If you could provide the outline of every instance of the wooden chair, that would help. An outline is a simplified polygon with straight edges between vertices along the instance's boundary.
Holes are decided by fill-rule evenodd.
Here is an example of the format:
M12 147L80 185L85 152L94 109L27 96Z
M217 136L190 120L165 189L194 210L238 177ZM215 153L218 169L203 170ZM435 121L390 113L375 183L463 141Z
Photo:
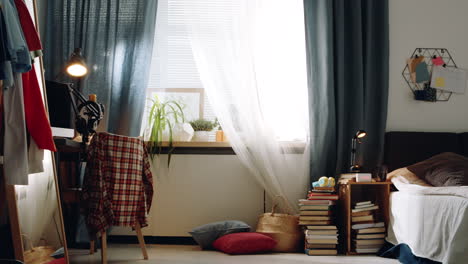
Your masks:
M142 236L141 228L140 224L137 222L135 227L134 227L139 243L139 245L142 251L143 257L146 260L148 260L148 256L146 247L143 235ZM107 236L106 232L102 232L101 237L101 263L103 264L107 264ZM95 250L95 242L93 239L90 243L90 254L94 254Z

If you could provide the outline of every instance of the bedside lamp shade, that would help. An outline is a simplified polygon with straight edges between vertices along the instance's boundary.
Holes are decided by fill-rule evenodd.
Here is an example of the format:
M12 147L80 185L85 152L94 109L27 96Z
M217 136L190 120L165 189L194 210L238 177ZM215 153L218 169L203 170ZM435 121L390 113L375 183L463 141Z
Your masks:
M81 49L80 48L76 48L71 55L66 67L66 71L70 76L77 77L81 77L85 76L88 72L88 69L84 58L81 53Z
M352 139L351 153L350 168L350 172L360 172L361 168L362 167L358 164L357 164L355 160L357 143L361 143L361 139L365 137L367 134L367 132L363 130L358 130Z

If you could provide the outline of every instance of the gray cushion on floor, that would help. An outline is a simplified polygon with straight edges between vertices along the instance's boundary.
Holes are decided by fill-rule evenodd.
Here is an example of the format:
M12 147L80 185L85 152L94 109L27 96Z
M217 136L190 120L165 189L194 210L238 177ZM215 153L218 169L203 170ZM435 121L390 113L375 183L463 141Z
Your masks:
M190 232L189 232L197 243L204 249L212 248L212 243L218 238L224 235L232 233L245 232L249 232L251 228L249 225L241 221L233 220L223 221L206 224L195 228Z

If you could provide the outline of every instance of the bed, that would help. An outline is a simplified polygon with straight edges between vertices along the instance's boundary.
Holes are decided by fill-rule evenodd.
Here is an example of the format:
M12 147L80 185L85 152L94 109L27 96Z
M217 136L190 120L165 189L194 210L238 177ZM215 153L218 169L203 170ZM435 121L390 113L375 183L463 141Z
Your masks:
M397 191L390 193L390 220L386 240L393 245L407 244L415 256L444 263L468 263L468 187L424 187L408 183L404 178L395 177L393 181ZM384 162L390 171L407 166L426 159L443 152L452 152L463 155L468 157L468 133L433 133L411 132L387 132L385 139L385 147Z

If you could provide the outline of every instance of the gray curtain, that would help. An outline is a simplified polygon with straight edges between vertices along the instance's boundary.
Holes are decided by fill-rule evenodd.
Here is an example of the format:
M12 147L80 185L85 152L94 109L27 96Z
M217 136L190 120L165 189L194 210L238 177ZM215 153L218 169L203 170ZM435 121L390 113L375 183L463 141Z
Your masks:
M387 111L388 87L389 37L388 18L388 0L304 0L307 49L311 138L311 178L312 182L322 175L333 176L348 171L350 163L351 140L357 130L364 129L368 133L358 148L357 161L367 172L371 172L382 162L383 140L385 131Z
M113 133L130 136L139 136L144 107L153 43L156 17L157 1L137 0L48 0L47 7L46 37L44 43L44 61L47 80L64 81L65 77L63 71L66 62L75 48L81 48L90 71L87 77L78 82L81 90L85 95L93 93L97 94L99 102L103 103L106 108L105 119L101 123L100 129Z

